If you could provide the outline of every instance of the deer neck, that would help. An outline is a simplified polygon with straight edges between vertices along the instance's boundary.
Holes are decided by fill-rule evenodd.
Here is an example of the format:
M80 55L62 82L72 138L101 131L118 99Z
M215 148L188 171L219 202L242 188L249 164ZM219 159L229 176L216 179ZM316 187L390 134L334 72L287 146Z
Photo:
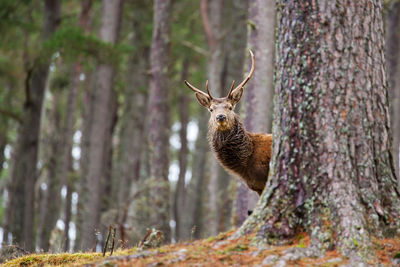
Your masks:
M238 117L235 117L235 121L234 126L232 129L224 131L219 131L215 129L209 128L209 138L210 144L218 159L224 167L237 173L242 174L247 167L247 162L249 158L253 152L253 143L251 138L245 129L244 126Z

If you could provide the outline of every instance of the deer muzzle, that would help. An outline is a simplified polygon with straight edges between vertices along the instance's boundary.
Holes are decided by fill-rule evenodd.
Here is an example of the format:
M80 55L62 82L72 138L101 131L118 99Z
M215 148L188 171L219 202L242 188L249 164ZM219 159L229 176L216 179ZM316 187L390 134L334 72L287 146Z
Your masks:
M218 122L224 122L226 120L226 116L222 114L220 114L216 116L216 118Z

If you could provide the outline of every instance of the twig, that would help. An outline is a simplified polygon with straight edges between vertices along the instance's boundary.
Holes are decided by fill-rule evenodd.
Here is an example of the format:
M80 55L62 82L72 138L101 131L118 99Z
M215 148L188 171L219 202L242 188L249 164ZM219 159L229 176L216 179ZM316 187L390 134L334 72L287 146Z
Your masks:
M112 256L114 248L115 242L116 230L117 229L113 227L113 230L112 243L110 256Z
M22 123L23 120L22 119L20 116L12 112L5 110L1 108L0 109L0 114L2 114L15 120L20 123Z
M191 42L187 41L183 41L180 43L185 46L192 49L196 52L202 55L207 56L208 56L208 52L204 49L196 45Z
M107 250L108 244L112 229L114 228L110 225L109 228L108 234L103 250L103 258L105 255Z

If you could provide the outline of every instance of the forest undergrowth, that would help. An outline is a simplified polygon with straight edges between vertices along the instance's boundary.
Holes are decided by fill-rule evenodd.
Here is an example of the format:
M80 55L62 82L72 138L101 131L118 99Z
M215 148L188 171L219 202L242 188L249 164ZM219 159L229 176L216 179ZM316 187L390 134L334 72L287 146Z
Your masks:
M32 254L7 261L0 266L122 266L301 266L324 266L328 267L339 266L347 266L349 259L334 250L328 251L321 257L299 257L297 252L310 245L310 239L307 234L301 233L288 244L284 246L257 246L252 243L254 235L248 235L238 239L228 239L236 230L232 230L213 237L195 241L172 244L150 249L129 248L116 250L111 257L108 252L104 258L102 253L86 253L38 254ZM367 263L373 266L395 266L400 263L400 238L373 240L376 258Z

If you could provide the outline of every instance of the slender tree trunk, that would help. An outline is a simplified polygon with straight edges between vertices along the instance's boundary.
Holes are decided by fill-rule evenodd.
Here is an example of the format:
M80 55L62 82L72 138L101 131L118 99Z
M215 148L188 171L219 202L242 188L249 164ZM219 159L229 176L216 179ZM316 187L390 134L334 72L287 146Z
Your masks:
M113 82L114 70L112 64L103 63L97 66L95 84L93 92L93 101L91 101L91 114L90 129L88 133L90 142L87 153L88 159L86 183L85 187L86 193L86 199L83 200L83 222L81 236L81 245L83 250L89 250L95 248L97 243L95 232L99 230L100 215L102 204L102 196L104 192L105 164L107 161L109 150L109 143L110 133L112 126L112 114L109 113L112 109L113 87ZM101 27L100 32L100 40L113 44L117 43L121 21L121 13L123 4L123 0L109 1L103 0L102 5Z
M388 69L389 93L390 104L391 124L393 131L393 145L392 152L394 160L394 164L396 171L399 186L400 184L400 175L399 171L400 165L399 156L400 134L400 69L399 65L400 59L400 53L398 52L400 47L400 1L393 1L389 9L387 19L387 29L386 54Z
M65 230L64 228L63 243L64 241L63 250L65 252L69 252L70 248L70 240L69 236L70 224L72 216L72 193L74 188L73 183L73 179L70 178L72 177L67 177L67 181L66 188L67 190L65 199L64 220ZM72 161L72 157L70 154L69 159L69 173L73 173Z
M216 90L222 88L222 83L221 79L223 70L223 50L221 36L223 31L222 22L222 16L223 0L218 0L212 1L206 0L202 0L201 4L202 6L202 19L210 50L210 53L207 66L208 64L207 76L209 80L209 86L213 95L219 95ZM218 201L218 181L220 170L216 159L212 154L210 162L210 175L207 190L209 194L208 199L208 211L207 218L209 235L214 235L218 234L218 223L219 219L218 206L219 202ZM203 125L199 127L206 127L207 124Z
M257 229L257 239L264 242L284 241L293 237L300 231L307 231L311 237L311 247L316 247L318 252L335 247L346 255L352 256L355 251L366 257L371 253L371 238L392 235L399 230L400 204L392 160L386 75L385 70L382 1L333 1L319 2L311 1L281 1L278 6L278 31L276 67L276 122L273 128L274 142L270 176L255 212L241 227L242 234Z
M17 145L12 170L12 179L9 190L11 198L8 209L12 209L8 224L10 233L12 233L14 242L25 248L27 251L33 251L35 246L34 237L34 190L37 177L37 171L36 167L38 155L38 149L42 106L49 66L51 58L51 54L45 54L40 56L36 63L28 74L26 90L26 99L23 110L23 121L19 128ZM55 1L45 0L42 36L43 40L48 39L55 31L60 22L60 13L61 1L57 0Z
M225 1L221 0L215 1L202 0L201 7L203 24L210 49L210 53L208 65L208 75L210 88L213 95L218 97L227 95L232 80L241 80L245 53L246 41L246 25L248 1ZM210 178L208 186L209 196L208 200L209 206L208 222L210 234L214 235L229 228L230 224L233 196L231 196L229 184L234 183L236 178L230 177L217 161L213 154L210 164Z
M85 80L83 84L82 103L82 124L80 129L81 133L81 140L80 142L81 154L79 162L80 170L80 178L77 184L77 190L79 193L78 198L76 221L76 232L77 230L76 238L74 244L74 250L81 250L82 231L84 210L83 212L84 203L87 198L87 191L85 188L87 181L88 168L89 156L88 156L90 140L89 132L93 114L90 111L93 100L91 94L91 90L90 90L94 80L94 73L87 71L85 74Z
M120 120L121 127L118 159L116 163L116 172L118 183L118 202L121 215L128 204L127 201L129 199L133 182L136 188L140 177L142 153L144 147L144 139L145 122L147 118L147 114L146 110L147 106L148 94L147 89L149 80L148 78L150 45L146 42L144 33L147 23L151 23L150 8L150 4L146 4L144 0L134 6L132 26L133 35L132 42L136 49L130 58L126 80L127 85L124 92L125 100L122 106L123 114Z
M232 1L227 1L223 2L224 8L221 9L222 22L221 22L222 32L228 32L223 38L221 43L222 55L222 72L220 78L220 86L216 87L221 89L221 96L227 95L233 80L241 80L243 76L243 68L245 60L245 50L247 43L247 27L248 9L249 1L237 0ZM219 215L218 222L218 231L224 231L230 228L232 221L232 213L234 210L235 194L238 178L229 174L217 162L218 168L218 189L219 193L218 200L218 211Z
M206 166L208 166L206 158L208 149L207 134L207 126L206 128L208 118L207 118L206 114L202 114L198 122L199 128L198 136L196 143L196 153L193 160L194 164L192 171L192 182L194 186L192 186L193 202L193 206L192 219L190 229L193 234L193 238L197 239L201 238L205 230L205 225L209 226L208 218L203 220L203 210L207 205L204 204L205 200L204 195L205 190L206 192Z
M179 173L178 180L174 196L173 211L174 219L176 223L175 234L175 240L178 241L182 238L182 232L183 216L185 212L187 206L185 205L186 201L185 179L187 167L188 157L188 152L187 127L189 120L189 99L188 94L184 91L182 91L178 101L180 103L178 104L180 123L181 127L179 133L180 141L181 145L178 157L179 163ZM184 80L188 73L189 66L189 62L186 58L183 63L181 79Z
M271 131L272 115L272 108L274 57L275 7L275 1L270 0L266 1L262 0L250 1L249 10L250 29L249 46L255 54L257 60L255 72L245 91L245 106L246 116L244 122L246 129L251 132L258 132L267 133ZM253 210L258 198L257 194L253 192L241 181L240 181L236 203L236 213L238 220L236 225L241 225L247 217L248 210Z
M7 144L8 140L7 135L6 127L3 128L4 122L3 125L0 126L1 131L0 134L0 178L3 169L3 165L5 161L5 153L4 155L5 148Z
M48 173L46 181L47 188L44 192L43 206L42 204L39 210L41 214L40 223L38 227L38 245L41 250L48 251L50 247L50 235L60 215L61 201L61 197L60 193L61 187L61 182L60 176L64 144L62 136L63 135L61 103L65 95L63 91L66 88L52 88L52 107L49 112L50 116L48 126L49 130L46 137L47 143L49 147L48 152L48 162L47 167ZM64 74L56 74L60 76ZM63 71L58 71L59 73Z
M172 4L172 0L154 0L154 12L153 35L150 60L151 68L149 103L149 135L150 157L151 170L150 175L151 182L150 197L156 212L153 216L151 224L158 228L163 232L165 241L169 242L170 238L169 216L170 212L170 193L168 177L169 165L169 128L170 122L168 76L169 52L170 48L170 33Z

